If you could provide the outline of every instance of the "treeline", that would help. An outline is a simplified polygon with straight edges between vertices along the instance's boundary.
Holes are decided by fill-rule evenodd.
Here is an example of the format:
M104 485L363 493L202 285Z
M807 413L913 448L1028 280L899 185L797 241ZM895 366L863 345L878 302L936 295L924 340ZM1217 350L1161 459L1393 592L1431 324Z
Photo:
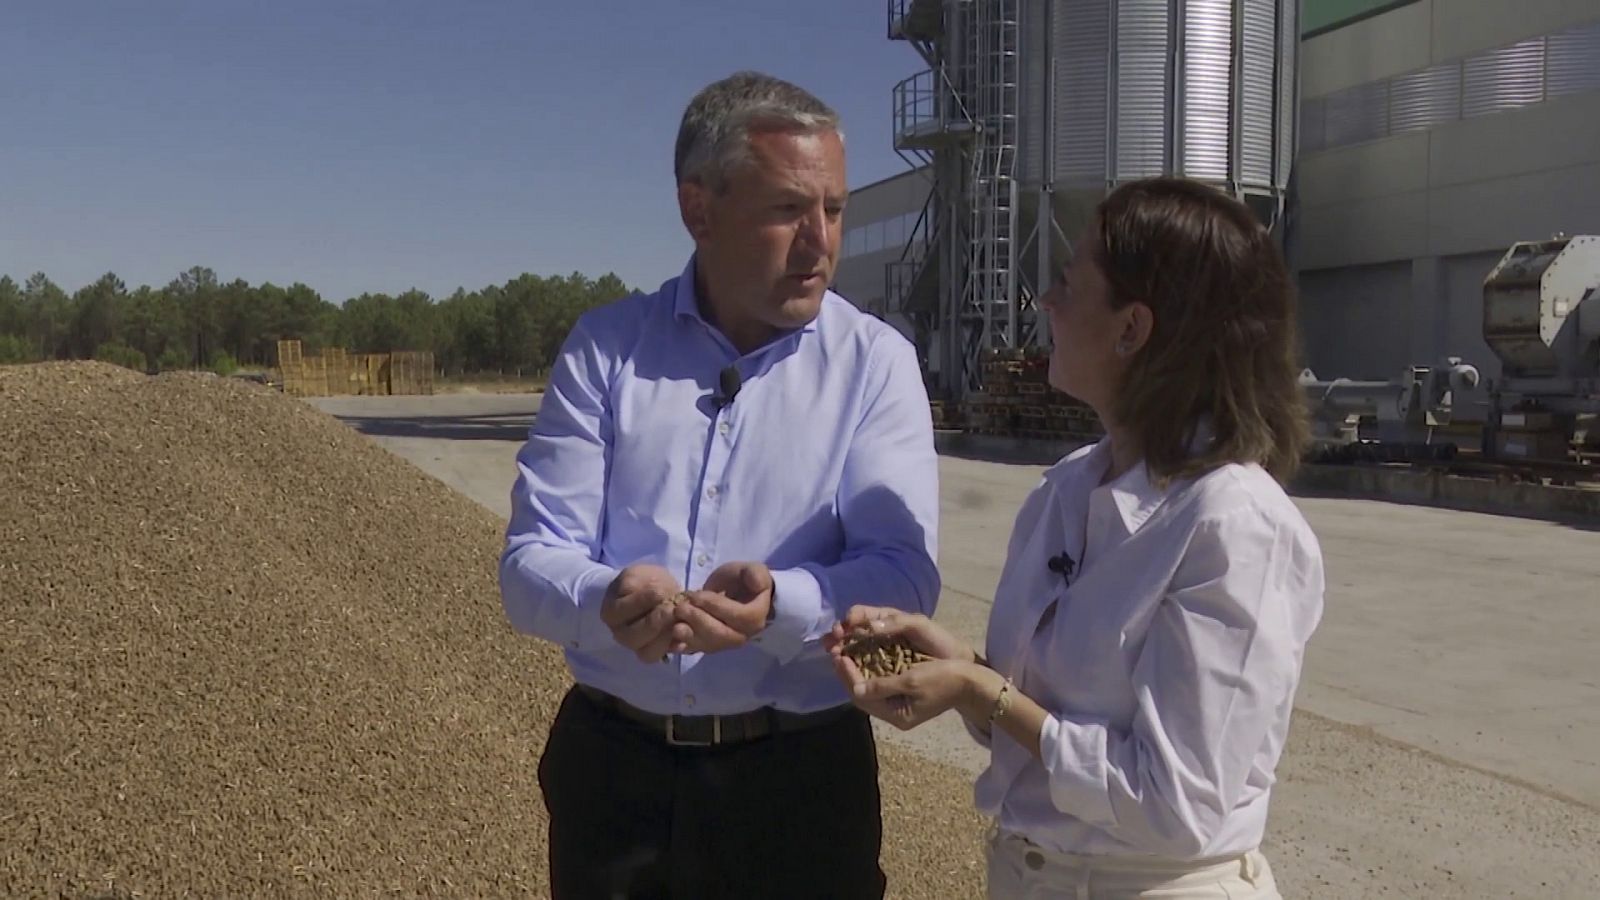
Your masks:
M308 354L333 345L363 354L423 349L434 353L436 365L446 372L537 372L547 369L579 313L631 293L616 275L547 277L525 274L505 284L468 292L463 289L437 300L418 290L397 295L363 294L336 306L304 284L253 286L239 279L223 284L210 268L194 267L161 288L142 286L131 290L111 272L70 296L41 272L21 283L0 275L0 364L60 359L99 359L150 372L199 367L225 372L241 366L275 366L278 339L301 339Z

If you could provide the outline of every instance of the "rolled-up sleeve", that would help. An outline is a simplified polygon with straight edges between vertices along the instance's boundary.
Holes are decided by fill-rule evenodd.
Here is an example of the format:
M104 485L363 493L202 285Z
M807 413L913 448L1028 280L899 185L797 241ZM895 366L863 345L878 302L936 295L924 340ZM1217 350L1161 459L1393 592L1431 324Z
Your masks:
M598 616L605 591L618 572L598 561L612 422L607 396L608 368L600 348L581 319L569 334L552 368L544 396L528 438L518 454L511 498L511 513L499 569L502 605L514 629L575 649L587 648L612 638Z
M1151 852L1180 858L1202 856L1242 797L1254 762L1269 733L1290 715L1311 610L1320 609L1320 585L1309 583L1292 531L1252 508L1199 523L1173 584L1158 607L1133 673L1138 708L1128 730L1091 717L1050 717L1039 738L1041 758L1048 773L1051 798L1057 809Z
M928 398L912 345L897 333L887 333L875 344L865 376L863 412L853 431L837 495L838 511L846 543L840 562L832 565L808 565L774 572L774 619L761 635L758 646L785 662L827 633L850 606L861 604L882 605L932 615L940 592L940 578L937 568L938 469Z

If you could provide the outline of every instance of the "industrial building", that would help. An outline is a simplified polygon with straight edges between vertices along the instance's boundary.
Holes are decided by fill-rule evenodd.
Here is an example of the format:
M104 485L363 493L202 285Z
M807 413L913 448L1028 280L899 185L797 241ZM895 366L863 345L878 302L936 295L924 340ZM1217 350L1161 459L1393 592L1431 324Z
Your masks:
M1060 264L1097 199L1119 182L1174 172L1207 181L1245 200L1281 236L1300 285L1306 362L1322 378L1385 379L1456 356L1479 372L1486 388L1502 375L1502 357L1484 340L1484 280L1514 244L1562 235L1600 234L1600 0L887 0L887 38L912 43L927 65L893 89L894 135L908 171L852 192L836 289L916 340L935 396L952 403L983 391L983 354L1049 343L1033 301ZM1485 416L1486 401L1457 395L1456 416Z

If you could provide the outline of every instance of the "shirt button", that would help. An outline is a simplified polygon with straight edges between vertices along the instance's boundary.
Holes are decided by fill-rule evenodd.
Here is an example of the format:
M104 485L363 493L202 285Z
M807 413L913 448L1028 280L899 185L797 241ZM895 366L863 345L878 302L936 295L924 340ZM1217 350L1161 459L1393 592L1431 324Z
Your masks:
M697 564L702 567L708 564L709 558L707 555L702 553L696 559Z
M709 498L714 498L718 495L719 491L716 486L711 486L706 489L706 496Z
M724 421L719 423L718 428L718 432L722 435L726 436L730 433L731 427L730 423Z
M684 701L685 706L691 708L695 705L695 699L694 695L690 694L685 696Z

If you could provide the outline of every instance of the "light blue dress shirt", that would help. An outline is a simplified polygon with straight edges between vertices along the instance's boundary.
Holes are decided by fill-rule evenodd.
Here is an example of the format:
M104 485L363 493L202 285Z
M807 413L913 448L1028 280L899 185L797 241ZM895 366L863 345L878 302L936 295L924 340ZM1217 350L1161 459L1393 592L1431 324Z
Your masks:
M632 296L583 314L563 345L527 442L519 453L500 579L504 610L514 629L561 644L576 679L655 713L732 714L769 706L807 713L849 701L819 640L853 604L885 605L932 615L940 587L937 559L938 478L928 399L913 347L899 332L829 291L815 320L744 356L700 315L693 260L654 294ZM639 563L660 564L693 591L722 563L759 560L771 568L775 582L775 618L755 640L738 649L709 654L671 654L665 662L645 663L615 641L598 615L605 590L623 567ZM732 404L713 404L720 370L736 364L743 382Z

